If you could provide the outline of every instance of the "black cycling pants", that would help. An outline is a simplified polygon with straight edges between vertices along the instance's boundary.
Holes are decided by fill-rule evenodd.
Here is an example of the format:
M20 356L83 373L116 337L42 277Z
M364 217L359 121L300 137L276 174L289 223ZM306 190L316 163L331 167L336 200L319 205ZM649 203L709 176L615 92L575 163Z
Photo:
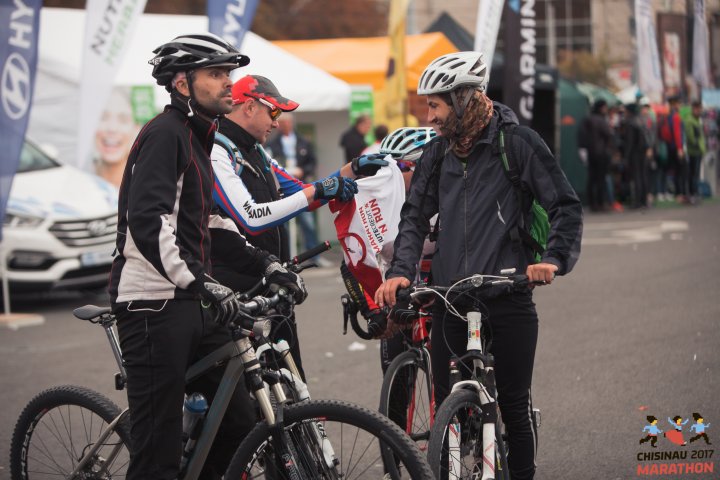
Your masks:
M186 386L185 375L187 368L193 363L231 340L228 330L214 323L196 300L170 300L166 301L138 301L113 305L113 310L116 315L120 342L127 373L127 391L131 425L131 456L127 476L127 480L170 480L178 477L180 460L184 393L201 392L211 404L223 372L223 368L215 368ZM239 443L255 425L256 414L241 377L241 384L236 388L201 475L201 479L219 479L224 473Z
M531 387L533 367L538 333L538 320L531 294L513 294L484 301L489 319L483 326L492 337L490 351L494 356L499 408L509 436L509 468L513 480L530 479L534 477L537 442L537 433L532 421ZM466 352L467 340L467 323L447 313L443 305L436 302L433 312L432 345L431 352L436 404L438 408L449 393L449 361L452 354L460 356ZM463 376L468 378L470 370L462 369Z

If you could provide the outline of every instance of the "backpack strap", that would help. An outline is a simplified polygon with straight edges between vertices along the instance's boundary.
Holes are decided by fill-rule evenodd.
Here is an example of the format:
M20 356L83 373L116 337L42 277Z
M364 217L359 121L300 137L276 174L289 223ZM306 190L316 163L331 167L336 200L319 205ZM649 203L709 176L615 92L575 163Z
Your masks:
M248 162L244 158L236 145L226 136L220 132L216 132L215 135L214 143L223 147L230 156L233 168L236 173L239 177L246 166L257 178L261 174Z
M523 185L521 180L520 171L514 154L508 155L505 145L509 143L511 151L513 143L512 140L516 125L513 124L509 125L501 125L496 136L497 142L497 151L499 152L504 170L508 178L512 183L516 198L517 203L521 208L518 224L510 230L509 235L512 242L514 251L520 251L520 247L523 243L533 250L533 252L540 255L545 251L544 247L533 238L526 227L525 222L525 213L528 209L532 201L528 202L524 199L529 199L532 195Z

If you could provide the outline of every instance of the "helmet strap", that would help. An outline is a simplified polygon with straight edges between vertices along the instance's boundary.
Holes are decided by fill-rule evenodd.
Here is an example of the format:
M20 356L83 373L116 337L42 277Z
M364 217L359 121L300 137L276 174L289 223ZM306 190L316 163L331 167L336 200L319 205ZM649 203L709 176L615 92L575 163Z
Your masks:
M472 93L474 89L464 88L458 88L451 91L450 95L455 113L458 119L462 119L464 115L466 109L469 103L473 96ZM461 94L457 93L461 91Z
M187 106L189 111L187 115L189 118L194 116L196 113L207 120L211 121L220 116L217 114L213 114L202 107L195 97L193 84L194 74L194 70L187 71L187 78L189 97L184 97L179 91L178 93L183 99L187 98Z

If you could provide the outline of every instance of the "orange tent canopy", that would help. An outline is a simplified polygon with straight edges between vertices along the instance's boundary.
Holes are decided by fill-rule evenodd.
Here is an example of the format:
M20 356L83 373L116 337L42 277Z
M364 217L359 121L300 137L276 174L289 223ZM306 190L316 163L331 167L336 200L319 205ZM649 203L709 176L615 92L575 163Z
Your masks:
M375 91L383 88L387 69L390 45L390 37L371 37L369 38L355 38L285 41L277 41L273 43L306 61L351 84L370 84ZM405 36L407 79L407 90L416 90L421 73L431 61L444 54L456 52L457 48L440 32Z

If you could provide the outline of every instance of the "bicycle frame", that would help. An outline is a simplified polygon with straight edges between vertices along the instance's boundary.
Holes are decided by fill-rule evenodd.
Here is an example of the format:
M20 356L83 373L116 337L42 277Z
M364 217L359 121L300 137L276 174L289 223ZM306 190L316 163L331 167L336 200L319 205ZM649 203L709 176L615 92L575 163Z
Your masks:
M276 425L276 415L270 400L270 396L259 374L261 366L250 338L243 336L238 339L230 342L212 352L189 367L185 379L186 384L221 364L226 363L226 367L211 405L204 420L202 430L187 464L180 477L186 480L196 480L199 476L213 442L241 375L245 372L248 382L248 387L252 389L265 421L270 425ZM105 313L100 318L99 322L106 332L115 359L121 371L116 377L116 384L122 388L125 384L126 376L118 340L113 329L114 317ZM81 458L70 477L74 478L94 456L107 438L111 435L117 425L130 410L126 409L103 430L98 442ZM286 399L281 387L274 385L273 392L280 403L284 403ZM110 464L123 445L118 445L111 453L106 464ZM291 357L286 356L286 363L297 373L297 369Z
M498 410L495 388L494 365L494 357L490 353L484 354L481 340L481 312L471 311L468 315L468 332L467 353L456 361L461 362L472 359L473 365L473 379L460 381L452 386L451 393L461 389L469 389L475 391L480 399L482 415L482 456L483 464L481 480L495 479L495 460L498 453L496 449L496 442L503 442L497 430ZM459 448L460 444L461 432L456 428L451 428L449 440L450 448ZM460 471L459 461L456 455L449 455L450 462L449 472Z
M430 412L430 427L434 424L435 404L435 400L432 376L431 359L429 350L430 346L430 338L427 326L427 316L422 314L418 318L413 320L412 327L412 344L411 351L415 351L418 356L420 356L423 363L428 366L427 374L428 378L427 385L430 402L429 408ZM415 390L410 397L410 402L408 406L408 411L406 429L407 434L412 431L412 423L415 411Z

